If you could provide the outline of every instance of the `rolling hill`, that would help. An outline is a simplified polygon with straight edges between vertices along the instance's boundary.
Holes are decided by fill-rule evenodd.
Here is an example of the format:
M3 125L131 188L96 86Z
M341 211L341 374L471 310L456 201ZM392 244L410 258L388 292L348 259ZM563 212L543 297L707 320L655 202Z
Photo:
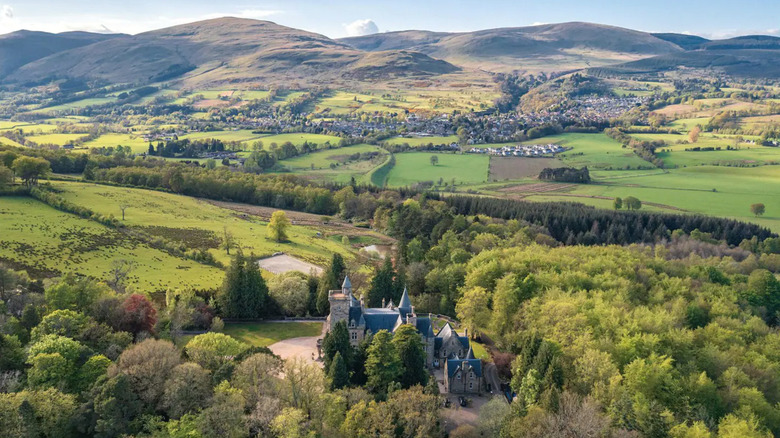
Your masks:
M426 55L407 51L399 52L367 53L321 35L281 26L271 22L233 18L222 18L177 26L136 35L119 37L57 53L22 66L8 76L5 82L26 83L39 83L62 78L76 78L94 80L106 83L127 83L140 84L181 77L190 85L221 83L238 83L252 81L302 81L314 83L342 78L388 78L400 76L431 75L454 72L457 68L445 62L432 59Z
M654 57L617 65L592 69L587 71L597 76L616 76L656 74L669 71L684 69L706 70L735 77L754 78L780 78L780 50L740 49L716 50L706 49L678 53Z
M122 36L117 34L102 34L83 32L70 32L55 34L44 32L22 30L0 36L0 77L7 75L24 65L51 55L72 49L89 45L97 42L104 41Z
M647 33L611 26L577 22L524 27L492 29L466 33L449 33L418 31L391 32L338 40L357 49L369 51L388 50L413 50L456 65L493 71L560 71L615 64L658 55L675 53L683 50L679 45Z

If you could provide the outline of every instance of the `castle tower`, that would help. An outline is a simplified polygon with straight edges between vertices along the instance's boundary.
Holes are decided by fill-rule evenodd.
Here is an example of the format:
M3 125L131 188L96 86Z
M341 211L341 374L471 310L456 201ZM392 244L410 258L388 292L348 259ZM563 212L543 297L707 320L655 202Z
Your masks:
M328 299L330 306L330 314L328 318L328 328L341 321L346 321L349 325L349 310L353 303L352 288L350 280L346 276L341 290L333 290L329 291Z

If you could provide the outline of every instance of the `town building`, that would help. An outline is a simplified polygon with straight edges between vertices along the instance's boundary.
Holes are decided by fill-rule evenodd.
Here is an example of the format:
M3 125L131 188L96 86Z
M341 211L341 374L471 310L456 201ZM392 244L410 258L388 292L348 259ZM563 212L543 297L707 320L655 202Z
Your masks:
M484 380L481 360L476 359L470 347L464 358L455 357L446 360L444 368L444 381L447 392L452 393L457 393L476 394L481 393L484 388Z

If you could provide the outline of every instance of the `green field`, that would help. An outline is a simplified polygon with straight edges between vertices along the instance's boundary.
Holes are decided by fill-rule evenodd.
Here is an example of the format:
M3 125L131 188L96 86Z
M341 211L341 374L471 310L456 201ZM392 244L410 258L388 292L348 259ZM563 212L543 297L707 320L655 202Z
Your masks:
M287 339L301 337L312 337L319 336L322 332L323 322L270 322L266 323L229 323L225 325L224 333L239 341L255 347L266 347L280 341Z
M379 152L384 155L388 153L385 150L377 146L365 144L360 144L341 148L327 149L281 161L280 163L292 170L329 169L331 164L341 164L350 155L358 153Z
M253 130L236 130L232 131L222 131L194 132L180 137L183 139L195 140L204 139L218 139L224 142L243 142L258 139L264 136L261 134L257 134L253 133Z
M123 146L131 146L133 153L142 153L148 151L148 143L139 136L135 136L128 134L119 134L114 133L110 134L104 134L94 140L84 143L83 146L90 149L93 148Z
M349 250L342 245L325 238L316 238L315 234L320 230L310 227L292 225L289 234L289 242L279 243L266 238L266 223L253 216L245 216L194 198L162 192L79 183L59 182L53 184L58 189L63 190L62 197L76 204L86 206L102 214L121 217L120 203L128 204L125 223L130 226L141 227L148 233L184 243L187 247L208 249L220 262L229 263L230 257L218 247L226 227L240 244L245 254L267 255L282 251L315 264L324 265L335 251L350 256Z
M586 166L591 170L613 170L645 168L654 166L641 159L629 149L623 148L621 143L601 133L596 134L578 133L566 133L558 135L525 141L524 144L556 144L573 149L558 155L566 166L578 168Z
M0 259L15 268L26 270L33 275L58 276L67 272L74 272L107 280L113 262L119 260L129 260L133 266L127 283L141 291L163 291L169 288L213 288L221 284L224 275L221 270L185 259L174 257L165 252L153 248L123 233L92 221L59 211L31 198L17 198L1 197L0 202L0 229L4 230L0 238Z
M284 133L286 134L270 135L259 138L263 143L267 151L271 143L276 143L280 145L286 142L289 142L297 146L301 145L305 142L321 145L325 144L327 142L334 146L338 145L341 139L341 138L334 136L318 134L298 133Z
M407 144L412 147L417 147L431 144L435 145L457 143L458 141L458 137L453 135L454 136L440 137L435 136L427 137L396 137L385 140L386 143L392 145L400 145Z
M623 172L599 172L596 176L600 184L564 185L565 189L526 196L526 200L541 201L568 201L581 202L603 208L612 208L611 200L615 197L635 196L644 202L661 204L660 209L669 212L686 212L733 218L766 226L780 233L780 166L765 166L753 168L743 168L716 166L697 166L670 170L666 174L658 171L611 178L609 174L619 174ZM756 218L749 212L752 203L765 203L767 211L762 217ZM657 209L646 205L643 209Z
M26 137L27 139L36 143L39 145L54 144L54 145L63 146L71 142L75 142L85 137L88 134L64 134L58 133L56 134L50 134L38 135Z
M436 182L441 178L449 184L454 179L457 184L473 184L487 181L489 164L489 157L484 155L455 154L439 153L409 152L396 154L396 164L389 173L387 185L393 187L406 186L425 181L432 181ZM439 160L437 165L431 165L431 156L436 156Z
M371 183L371 174L387 160L388 154L385 150L377 146L362 144L342 148L328 149L281 161L280 164L286 167L293 172L312 179L344 183L349 183L353 177L359 183ZM380 152L378 156L370 160L349 160L350 154ZM335 167L331 168L332 163Z

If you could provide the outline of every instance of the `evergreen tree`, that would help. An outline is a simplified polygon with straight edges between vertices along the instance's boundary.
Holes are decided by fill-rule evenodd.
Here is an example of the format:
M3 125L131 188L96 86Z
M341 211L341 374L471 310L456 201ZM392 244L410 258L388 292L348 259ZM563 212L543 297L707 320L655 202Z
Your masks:
M336 252L332 258L331 264L328 269L321 277L318 287L316 305L317 312L321 315L328 315L329 309L328 294L330 290L335 290L340 288L346 275L346 266L342 256Z
M426 363L426 357L422 342L416 328L408 324L404 324L399 327L393 335L392 343L396 350L401 364L401 374L399 380L404 388L408 388L415 385L425 386L429 377L425 367Z
M329 373L328 374L330 381L331 390L337 390L343 388L349 384L349 374L345 360L342 357L340 352L336 352L331 364Z
M322 347L324 358L324 368L327 373L335 357L338 353L342 358L346 364L350 364L353 356L346 321L338 321L325 336L322 343Z
M392 261L388 258L386 258L384 264L377 271L372 281L370 290L368 291L367 300L367 305L370 307L380 307L382 303L383 299L388 302L393 299L396 285L394 282L395 273L393 268Z
M230 318L257 318L264 315L268 296L268 288L257 266L252 260L244 257L240 250L233 258L220 291L217 297L218 304L223 316Z

